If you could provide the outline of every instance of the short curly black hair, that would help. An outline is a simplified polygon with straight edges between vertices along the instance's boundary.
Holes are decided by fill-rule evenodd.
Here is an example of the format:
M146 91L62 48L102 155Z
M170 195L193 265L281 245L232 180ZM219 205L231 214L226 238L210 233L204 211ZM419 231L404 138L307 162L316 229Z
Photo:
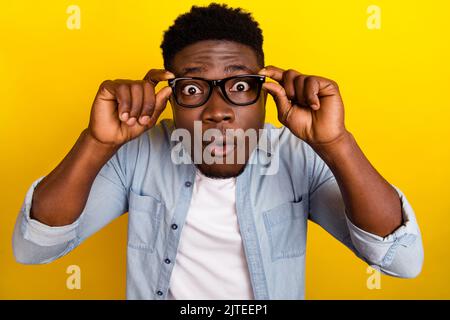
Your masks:
M241 8L231 8L224 4L212 3L205 7L193 6L190 11L177 17L174 23L164 34L161 46L164 62L164 68L171 71L171 63L176 53L191 44L204 40L226 40L236 42L250 46L255 52L260 66L264 67L263 38L262 31L259 26L258 22L253 19L252 15Z

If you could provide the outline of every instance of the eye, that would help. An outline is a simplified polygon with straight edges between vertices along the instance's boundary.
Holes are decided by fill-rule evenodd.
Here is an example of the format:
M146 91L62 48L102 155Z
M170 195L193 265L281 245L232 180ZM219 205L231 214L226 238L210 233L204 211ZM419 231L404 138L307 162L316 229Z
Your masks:
M244 92L250 90L250 85L245 81L238 81L240 82L236 82L230 89L230 91L237 92Z
M182 88L182 93L185 95L192 95L201 94L203 93L201 89L197 86L192 84L188 85L187 85Z

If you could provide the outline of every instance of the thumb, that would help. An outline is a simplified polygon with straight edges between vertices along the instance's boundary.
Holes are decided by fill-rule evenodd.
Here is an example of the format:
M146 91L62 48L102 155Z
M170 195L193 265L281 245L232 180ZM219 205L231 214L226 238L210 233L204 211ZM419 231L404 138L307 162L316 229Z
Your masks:
M162 112L165 108L170 97L172 93L172 88L167 86L161 89L156 95L155 100L155 108L152 116L151 119L152 120L156 121Z
M276 104L278 112L278 117L281 123L285 123L286 120L293 106L287 97L285 89L279 84L274 82L267 82L263 84L263 88L272 96Z

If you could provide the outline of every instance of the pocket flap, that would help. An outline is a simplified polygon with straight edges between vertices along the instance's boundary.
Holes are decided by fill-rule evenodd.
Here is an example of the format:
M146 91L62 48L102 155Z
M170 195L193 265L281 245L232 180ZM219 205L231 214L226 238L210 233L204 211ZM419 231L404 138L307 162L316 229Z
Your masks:
M129 208L132 209L142 211L148 211L158 209L161 205L161 201L151 196L143 195L141 195L131 190L130 189L129 200Z

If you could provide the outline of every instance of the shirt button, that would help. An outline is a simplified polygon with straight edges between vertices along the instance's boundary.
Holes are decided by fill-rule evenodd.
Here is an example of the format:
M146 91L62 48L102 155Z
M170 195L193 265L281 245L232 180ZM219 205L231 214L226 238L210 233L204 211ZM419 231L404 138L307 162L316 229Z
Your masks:
M163 292L161 291L157 291L157 295L162 296L163 294Z
M171 227L174 231L175 230L178 228L177 224L172 224Z
M186 187L191 187L192 183L190 181L186 181L185 184Z
M171 260L167 258L163 261L167 264L170 264L171 262Z

